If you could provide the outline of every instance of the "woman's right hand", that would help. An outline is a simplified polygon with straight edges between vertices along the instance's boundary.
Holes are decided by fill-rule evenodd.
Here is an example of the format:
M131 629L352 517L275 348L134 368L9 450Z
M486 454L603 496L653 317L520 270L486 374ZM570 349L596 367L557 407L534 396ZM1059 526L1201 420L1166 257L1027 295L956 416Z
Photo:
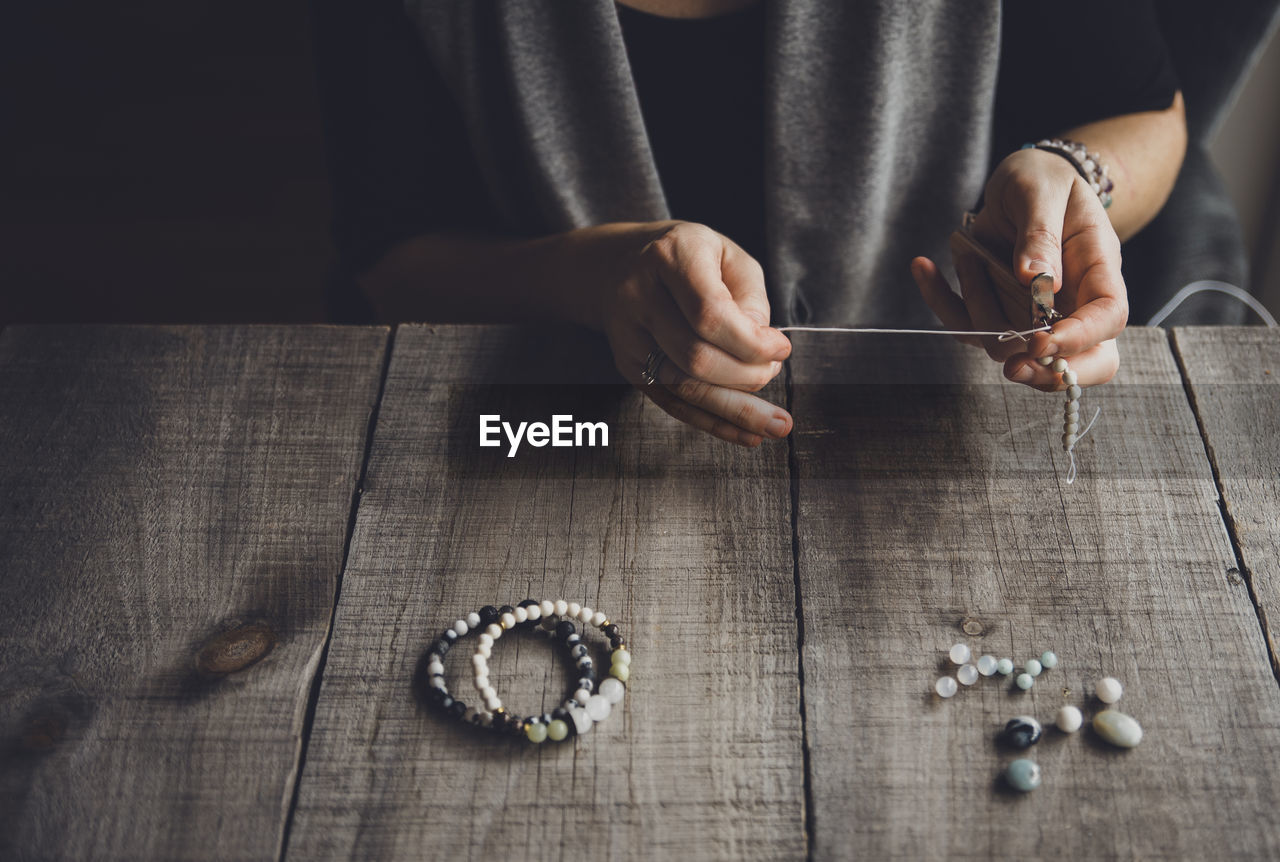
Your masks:
M768 325L770 313L761 265L731 240L699 223L663 222L613 227L610 245L622 252L613 282L593 311L594 323L607 335L618 371L672 417L722 439L748 447L790 434L793 419L785 410L753 395L777 375L792 346L782 333ZM656 371L657 383L647 384L641 376L651 352L658 348L665 357Z

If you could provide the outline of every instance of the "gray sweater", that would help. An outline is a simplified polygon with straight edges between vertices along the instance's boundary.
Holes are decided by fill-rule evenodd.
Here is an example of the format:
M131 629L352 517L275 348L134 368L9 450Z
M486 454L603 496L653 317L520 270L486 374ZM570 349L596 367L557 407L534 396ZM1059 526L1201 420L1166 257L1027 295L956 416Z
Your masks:
M980 193L988 165L1000 22L1000 0L765 0L768 29L766 68L766 226L774 323L916 326L934 322L909 276L908 261L918 253L946 259L946 237ZM605 222L670 218L646 135L613 0L406 0L406 9L421 31L430 55L460 105L488 191L508 222L531 234L547 234Z

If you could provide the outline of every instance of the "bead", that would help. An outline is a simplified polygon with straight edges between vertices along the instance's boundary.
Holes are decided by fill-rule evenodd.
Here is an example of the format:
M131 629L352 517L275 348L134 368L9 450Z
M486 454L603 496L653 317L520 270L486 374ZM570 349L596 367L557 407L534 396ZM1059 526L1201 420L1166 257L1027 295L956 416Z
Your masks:
M550 740L558 742L564 740L568 734L568 726L564 720L554 719L547 724L546 735Z
M625 692L625 686L622 681L612 678L607 678L599 685L599 694L607 699L610 704L616 704L623 699Z
M1079 410L1079 404L1075 401L1068 401L1064 407L1064 415L1074 416L1078 414Z
M571 657L576 659L588 655L588 648L583 644L578 644L573 647L570 652Z
M1036 677L1040 675L1043 669L1041 662L1036 659L1030 659L1025 663L1024 670L1033 677Z
M514 611L512 615L516 624L520 624L528 621L528 614L526 609L522 607L517 607Z
M614 664L610 670L610 676L611 676L625 683L629 680L629 665Z
M578 620L584 624L588 624L595 613L593 609L583 606L577 615Z
M489 633L485 632L478 635L478 645L491 647L495 641Z
M488 645L479 645L477 648L477 653L487 659L491 657L492 653L492 646Z
M570 602L567 607L567 615L572 618L577 618L581 610L581 605L576 602Z
M1123 692L1123 688L1120 682L1114 678L1110 677L1106 677L1099 680L1095 685L1095 693L1098 699L1104 703L1109 704L1115 704L1121 697Z
M1062 382L1068 386L1077 384L1077 373L1069 369L1062 373Z
M494 699L499 699L496 690L490 685L485 685L480 691L481 695L487 700Z
M617 664L630 665L631 661L631 655L626 649L618 649L613 651L611 661L612 664Z
M540 606L537 604L531 604L525 610L528 621L537 621L541 619L542 613Z
M1001 658L997 663L997 671L1002 675L1007 676L1011 674L1014 668L1013 662L1007 658Z
M568 611L568 604L563 600L557 600L554 604L553 610L555 616L565 616Z
M467 615L466 620L467 624L470 629L474 629L479 628L481 622L479 614L476 612L472 612Z
M576 735L582 735L590 731L593 725L593 721L582 706L578 705L568 709L573 722Z
M975 683L979 677L979 670L972 664L964 664L957 670L956 675L959 682L967 686Z
M477 654L472 657L474 667L479 668L487 667L487 659L482 655Z
M449 643L456 641L458 634L451 628L442 633L442 639Z
M536 743L540 743L546 740L548 736L548 729L546 725L539 723L529 723L526 727L525 733L530 742Z
M1081 397L1082 391L1081 387L1078 385L1070 385L1067 390L1068 397L1073 401L1077 400Z
M617 650L624 647L625 643L621 636L611 637L609 642L611 649Z
M1130 716L1112 709L1105 709L1096 714L1092 723L1093 728L1102 739L1118 747L1132 748L1139 744L1143 735L1142 729L1138 722Z
M1015 680L1015 683L1018 688L1024 691L1031 689L1034 684L1034 677L1025 672L1018 675Z
M1041 357L1036 360L1039 365L1046 367L1050 366L1054 361L1054 356L1046 356L1045 357Z
M1064 450L1070 450L1075 444L1077 440L1077 436L1073 433L1064 433L1062 437L1062 443Z
M500 615L498 609L493 606L483 606L479 612L480 622L486 627L496 622Z
M1057 373L1062 373L1068 370L1068 365L1064 358L1059 357L1054 360L1052 366L1052 370Z
M574 695L574 700L580 705L585 705L592 696L591 692L584 688L579 688Z
M1052 669L1058 666L1059 660L1057 655L1052 651L1044 651L1040 657L1040 662L1045 669Z
M484 674L475 676L473 681L476 689L482 692L485 688L489 686L489 678L487 674Z
M495 640L501 637L503 630L499 624L495 623L487 626L485 633L489 635L494 640Z
M499 614L508 614L514 612L514 607L510 605L504 605L499 608Z
M1055 719L1055 725L1062 731L1066 733L1073 733L1079 730L1083 722L1083 717L1081 711L1076 707L1069 705L1065 705L1058 710Z
M571 647L581 642L581 636L575 632L570 634L564 638L564 645Z
M935 691L940 697L949 698L955 695L958 690L958 684L954 677L948 676L944 676L937 679L934 686Z
M600 722L606 719L610 715L612 708L612 704L602 695L598 694L590 697L585 705L585 709L589 717L595 722Z
M512 612L504 612L500 618L501 627L506 630L512 629L516 624L516 618Z
M602 632L606 637L611 639L614 638L619 637L620 633L619 627L615 624L610 623L602 628Z
M555 629L555 635L558 640L566 640L572 635L576 634L576 629L573 623L567 620L558 623Z
M1078 423L1074 421L1069 421L1064 424L1064 434L1069 435L1075 435L1079 429Z
M952 663L956 665L962 665L969 661L971 655L971 651L969 647L962 643L957 643L950 648L949 657Z
M590 624L598 628L603 627L607 621L607 616L602 612L597 611L597 612L593 614L591 619Z
M543 617L549 617L553 615L555 611L555 603L550 600L543 600L540 604L540 609Z
M1001 741L1014 748L1025 749L1038 742L1042 737L1042 725L1032 716L1019 716L1009 720L1001 733Z
M1005 774L1006 781L1013 789L1023 792L1030 792L1041 785L1041 770L1037 763L1028 759L1020 758L1011 762L1006 769Z
M994 656L988 655L983 655L978 659L976 664L978 672L982 675L987 677L991 676L996 672L998 664L997 660Z

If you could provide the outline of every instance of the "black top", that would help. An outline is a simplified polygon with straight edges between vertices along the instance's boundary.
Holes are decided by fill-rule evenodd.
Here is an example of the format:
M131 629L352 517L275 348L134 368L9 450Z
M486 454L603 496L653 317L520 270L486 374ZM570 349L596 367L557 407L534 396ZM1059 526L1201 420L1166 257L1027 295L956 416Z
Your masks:
M399 0L315 0L320 73L335 211L335 242L349 272L365 272L396 243L429 231L500 231L500 220L488 201L462 128L461 114L430 62ZM760 260L764 254L764 3L759 2L741 11L709 19L669 19L618 6L620 23L658 173L674 218L704 223L735 240ZM1003 4L994 157L998 160L1025 141L1049 136L1081 123L1126 113L1168 108L1179 85L1151 1L1076 0L1069 4L1039 0L1008 0Z

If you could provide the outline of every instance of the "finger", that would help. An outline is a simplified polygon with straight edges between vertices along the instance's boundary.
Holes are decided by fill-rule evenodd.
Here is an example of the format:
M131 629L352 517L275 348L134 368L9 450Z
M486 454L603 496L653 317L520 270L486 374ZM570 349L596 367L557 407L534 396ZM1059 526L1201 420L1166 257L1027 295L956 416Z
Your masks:
M924 300L942 323L945 328L955 331L968 331L974 328L962 299L955 294L935 263L927 257L916 257L911 262L911 272ZM972 346L981 346L981 340L973 336L956 336L957 340Z
M705 381L746 391L757 391L769 383L781 370L781 361L773 360L753 364L745 363L722 349L698 337L686 321L672 298L664 291L654 298L652 313L646 316L653 338L669 360L689 376Z
M723 440L750 448L761 445L763 437L746 431L683 400L660 386L650 386L643 389L645 395L669 415L681 422Z
M989 331L1002 331L1011 328L1008 318L997 303L994 290L983 262L975 256L968 254L959 254L954 261L965 304L975 329ZM981 344L992 359L1002 361L1015 354L1026 350L1020 339L1002 342L995 336L981 337Z
M1059 182L1037 181L1033 176L1009 182L1005 189L1005 205L1015 229L1014 274L1022 284L1029 285L1035 276L1047 272L1053 275L1055 291L1063 284L1062 243L1065 216L1072 187Z
M759 262L734 242L725 238L721 261L721 277L731 296L746 315L759 324L768 326L771 316L763 269Z
M1118 349L1114 340L1107 340L1081 353L1071 356L1066 360L1069 370L1075 374L1077 386L1087 387L1106 383L1113 378L1119 366ZM1045 391L1060 391L1067 388L1068 384L1064 382L1062 373L1025 355L1013 357L1005 363L1004 372L1007 379Z
M786 359L790 351L790 342L783 334L748 315L738 303L723 279L722 262L725 239L709 229L698 225L679 225L648 246L655 262L655 275L666 288L697 335L747 363ZM755 300L753 311L760 313L759 303Z
M790 433L793 424L790 414L782 408L751 394L693 379L676 368L664 364L658 371L658 379L665 389L682 400L747 432L770 438L779 439Z

